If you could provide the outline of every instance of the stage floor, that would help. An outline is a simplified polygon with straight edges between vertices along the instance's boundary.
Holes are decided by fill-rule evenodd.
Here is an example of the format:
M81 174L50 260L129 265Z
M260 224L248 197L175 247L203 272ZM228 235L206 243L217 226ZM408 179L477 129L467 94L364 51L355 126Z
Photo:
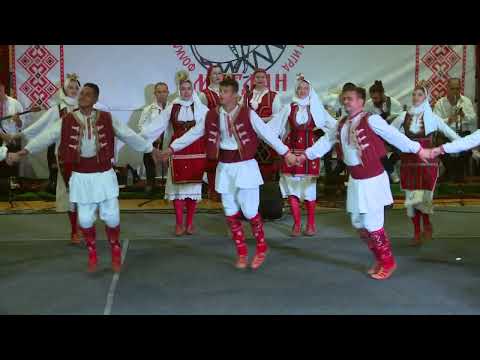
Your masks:
M235 252L222 214L200 213L195 220L200 235L178 238L173 235L174 214L136 213L122 213L122 239L124 247L124 266L120 275L114 275L109 268L110 256L102 225L98 224L100 268L96 274L86 274L86 249L68 244L65 214L14 214L0 216L0 314L315 314L480 314L480 238L477 226L479 206L438 208L433 219L435 238L420 248L407 247L412 227L403 210L387 210L387 228L391 236L399 268L390 280L381 282L369 279L363 272L373 259L364 244L356 237L343 210L319 210L317 217L318 235L313 238L290 238L291 216L266 224L265 229L271 251L263 267L256 272L236 270L233 266ZM254 242L248 225L244 223L252 256L254 252Z

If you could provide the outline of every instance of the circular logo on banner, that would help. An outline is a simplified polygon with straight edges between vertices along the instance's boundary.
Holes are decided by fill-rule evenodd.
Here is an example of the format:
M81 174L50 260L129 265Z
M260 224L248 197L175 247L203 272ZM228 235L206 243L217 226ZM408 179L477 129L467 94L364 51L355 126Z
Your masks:
M193 55L199 64L206 69L212 65L217 65L221 67L224 73L243 74L244 78L249 77L252 71L257 68L262 68L268 71L273 66L281 59L288 45L190 45L191 50Z

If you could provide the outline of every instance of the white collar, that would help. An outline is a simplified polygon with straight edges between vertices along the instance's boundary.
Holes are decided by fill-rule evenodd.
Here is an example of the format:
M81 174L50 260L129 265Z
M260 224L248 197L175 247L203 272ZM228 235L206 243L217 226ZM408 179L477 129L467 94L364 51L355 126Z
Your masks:
M236 105L234 109L230 112L228 112L222 107L221 106L220 112L224 115L230 115L230 116L234 114L235 114L239 107L239 105Z

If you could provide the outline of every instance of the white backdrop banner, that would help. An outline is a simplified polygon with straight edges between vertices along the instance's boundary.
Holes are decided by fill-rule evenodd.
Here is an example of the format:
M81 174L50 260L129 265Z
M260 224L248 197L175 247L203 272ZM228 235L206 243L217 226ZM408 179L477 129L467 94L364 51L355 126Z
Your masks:
M66 73L78 73L82 83L93 82L98 84L101 92L99 103L111 111L113 116L127 123L136 131L141 108L152 101L153 84L162 80L168 84L172 93L176 91L174 80L175 72L182 69L188 71L197 91L204 88L207 67L211 64L219 64L225 72L233 73L243 86L250 84L252 70L257 67L267 69L269 73L270 88L280 93L285 104L292 94L296 75L301 72L311 81L319 94L337 93L345 82L353 82L367 88L376 80L382 80L387 93L396 98L404 105L410 104L410 95L416 80L423 79L430 81L434 89L434 94L437 98L444 95L448 76L461 77L464 94L475 99L475 49L473 45L276 45L65 45L44 45L57 61L48 60L56 65L50 72L50 82L61 81ZM17 55L26 52L33 45L19 45L15 47L16 92L21 102L28 106L32 99L22 93L22 85L27 75L19 63L20 59ZM135 166L141 163L142 156L118 144L117 163L121 165L129 163ZM44 177L46 173L38 163L35 169L36 175ZM42 165L46 170L46 163Z

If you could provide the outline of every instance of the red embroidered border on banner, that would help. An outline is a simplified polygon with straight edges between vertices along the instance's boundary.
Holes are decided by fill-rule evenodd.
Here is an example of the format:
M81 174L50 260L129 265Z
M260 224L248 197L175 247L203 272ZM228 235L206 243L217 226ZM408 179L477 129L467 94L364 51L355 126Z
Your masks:
M419 80L420 66L423 65L427 67L432 73L428 79L426 79L430 86L433 104L440 98L446 95L448 82L450 76L449 72L461 61L461 92L464 93L465 85L465 79L467 55L467 45L462 45L462 55L458 54L452 46L444 45L433 45L420 57L420 45L416 45L416 52L415 79L415 85Z
M63 88L64 84L64 45L60 45L60 69L61 85Z
M15 45L11 45L9 46L10 50L10 65L11 85L11 89L12 93L11 95L15 98L17 98L16 81L16 70L15 63L16 65L15 56Z

